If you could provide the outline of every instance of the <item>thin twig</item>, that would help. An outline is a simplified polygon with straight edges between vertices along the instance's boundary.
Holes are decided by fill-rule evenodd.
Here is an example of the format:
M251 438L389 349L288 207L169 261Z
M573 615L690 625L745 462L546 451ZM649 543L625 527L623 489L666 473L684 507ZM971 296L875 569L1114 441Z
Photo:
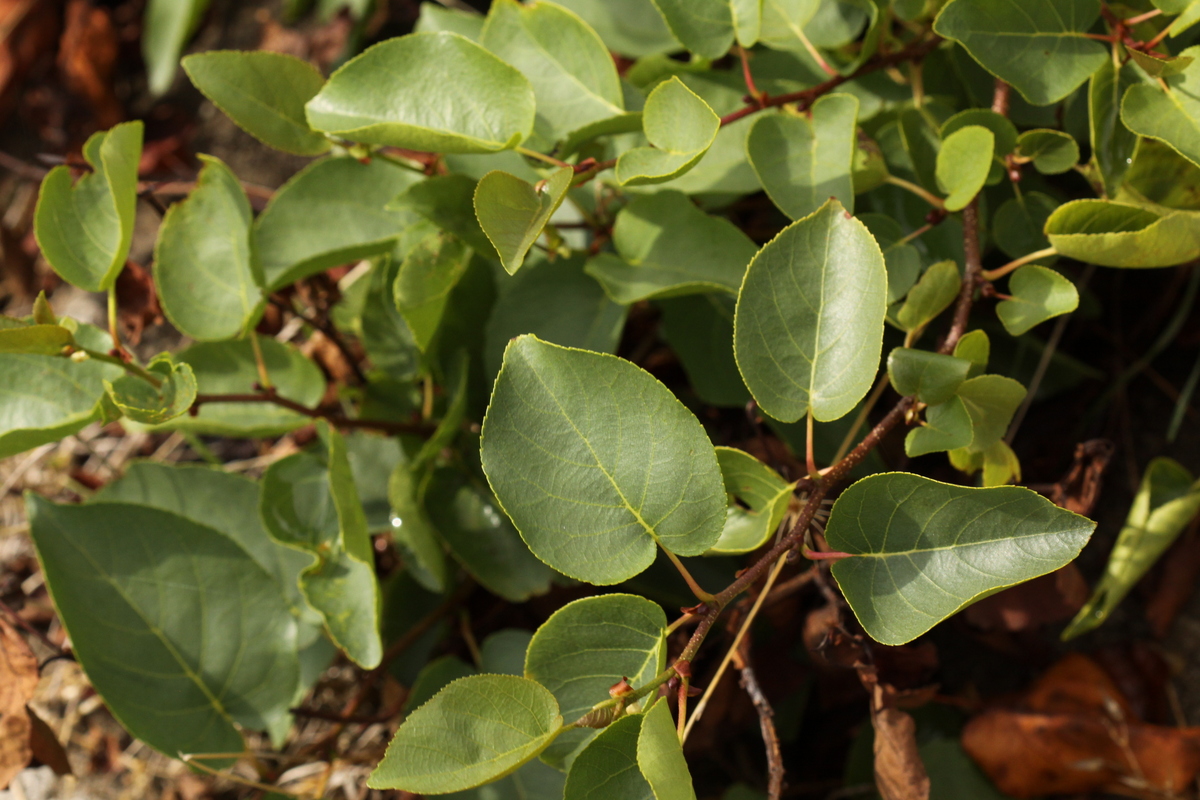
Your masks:
M734 664L740 673L740 684L747 693L758 715L766 752L768 767L768 800L779 800L782 793L785 774L780 743L773 718L774 711L759 684L750 660L749 639L745 639L734 654Z
M379 430L390 435L409 434L428 436L433 432L431 426L421 423L406 423L367 419L352 419L340 414L313 409L283 397L271 390L256 394L202 394L197 396L192 406L193 411L205 404L225 402L256 403L271 403L311 418L327 420L331 424L338 428Z
M343 356L351 368L359 384L364 385L368 382L355 354L351 350L341 333L329 320L304 313L290 304L282 301L275 297L271 297L270 303L280 309L290 312L330 340Z
M1058 255L1056 247L1049 247L1044 249L1032 252L1011 261L1004 265L993 270L982 271L983 280L994 281L1012 272L1021 267L1043 258Z
M939 349L941 354L950 354L966 330L973 299L982 271L982 260L979 236L978 198L971 201L962 211L962 219L964 234L965 270L952 324Z

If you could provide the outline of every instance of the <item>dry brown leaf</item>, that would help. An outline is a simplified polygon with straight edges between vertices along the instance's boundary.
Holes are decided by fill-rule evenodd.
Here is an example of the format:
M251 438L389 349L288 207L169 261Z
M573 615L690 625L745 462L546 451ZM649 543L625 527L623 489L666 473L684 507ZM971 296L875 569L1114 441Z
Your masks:
M53 0L0 0L0 30L8 32L0 41L0 120L10 111L14 100L19 96L24 78L39 58L54 47L60 28L60 3Z
M1155 635L1161 638L1165 637L1175 619L1195 593L1198 579L1200 579L1200 517L1197 517L1182 536L1174 543L1162 559L1154 575L1152 593L1145 605L1145 615Z
M59 46L58 64L67 88L72 92L86 99L93 110L96 126L104 130L123 120L123 110L113 91L113 74L119 50L116 32L110 14L106 9L95 7L90 0L69 0L66 10L64 27Z
M1052 666L1039 678L1027 693L1021 705L1025 709L1042 713L1086 713L1101 712L1115 704L1125 718L1134 715L1127 699L1110 676L1096 661L1081 653L1070 653Z
M1077 445L1072 466L1066 475L1053 486L1049 494L1051 500L1057 505L1087 517L1095 507L1102 485L1102 476L1111 459L1115 449L1112 443L1103 439L1093 439Z
M874 742L874 767L877 789L884 800L928 800L930 788L930 781L919 755L915 735L916 726L912 715L894 708L883 708L872 713L872 721L875 733Z
M119 318L123 333L131 344L136 345L141 341L142 334L145 328L162 322L163 318L161 309L150 272L135 262L129 261L119 274L116 283L116 288Z
M31 724L30 743L33 759L42 764L48 766L58 775L73 774L65 750L48 724L37 715L33 710L27 706L26 711Z
M32 698L38 682L37 660L25 641L4 617L0 615L0 789L7 787L14 777L29 763L32 753L30 742L31 723L26 711L26 704Z

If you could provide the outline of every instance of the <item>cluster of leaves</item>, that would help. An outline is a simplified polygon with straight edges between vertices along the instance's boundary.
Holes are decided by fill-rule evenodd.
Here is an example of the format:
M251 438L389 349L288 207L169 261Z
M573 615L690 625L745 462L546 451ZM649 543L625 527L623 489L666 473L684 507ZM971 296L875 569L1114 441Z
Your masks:
M1005 436L1028 391L1012 377L987 372L991 352L1080 303L1067 259L1104 267L1166 267L1200 257L1200 69L1194 48L1168 56L1162 40L1191 41L1200 1L1159 0L1133 18L1096 0L536 0L496 0L485 17L424 5L416 33L375 44L327 78L299 59L271 53L206 52L182 60L192 83L246 131L271 147L313 158L256 216L236 174L209 155L189 196L166 211L154 251L153 277L166 318L194 343L139 365L112 333L57 316L43 299L30 318L0 321L0 457L58 440L96 421L204 436L272 438L317 421L317 441L252 481L208 467L140 464L81 506L28 499L32 529L48 585L81 664L114 713L135 735L168 755L240 752L242 727L286 738L292 708L338 651L368 671L385 662L385 607L454 591L459 567L496 596L518 603L559 583L623 584L663 556L678 566L703 604L687 615L702 620L684 651L668 660L663 609L636 594L601 594L565 606L529 637L497 642L478 675L464 665L431 662L371 786L425 793L464 792L503 779L531 797L694 797L662 685L682 678L720 611L791 550L836 560L831 572L866 633L883 644L907 643L977 599L1070 563L1095 525L1018 486L1020 466ZM46 259L66 282L111 296L133 240L142 128L136 121L94 135L84 147L85 175L58 166L41 186L35 232ZM323 271L355 261L332 321L363 345L371 371L329 403L325 376L294 348L254 333L272 296ZM753 401L809 468L789 477L741 450L716 446L693 410ZM902 422L907 456L941 453L977 487L896 472L867 475L839 495L820 538L810 530L823 501ZM677 393L617 351L631 309L654 309L691 385ZM1200 500L1174 472L1167 493L1148 491L1128 530L1170 542ZM762 190L778 210L778 233L762 246L720 211ZM749 568L716 595L694 584L682 559L757 553ZM150 3L152 30L182 48L202 3ZM387 605L375 568L371 534L388 530L406 562ZM859 440L860 430L889 386L903 399ZM1085 617L1099 622L1121 595L1105 585ZM151 66L156 87L170 83L175 61ZM994 313L970 314L978 295L1001 298ZM633 60L620 74L609 51Z

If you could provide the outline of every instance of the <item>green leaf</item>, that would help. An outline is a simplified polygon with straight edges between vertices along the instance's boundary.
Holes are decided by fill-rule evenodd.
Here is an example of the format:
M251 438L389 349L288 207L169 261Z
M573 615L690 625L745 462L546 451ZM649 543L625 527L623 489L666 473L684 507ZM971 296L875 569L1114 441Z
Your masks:
M650 0L563 0L558 4L575 12L599 34L610 51L631 57L640 57L679 50L680 46L668 28L664 19Z
M254 438L277 436L310 423L312 418L270 403L215 402L202 404L196 416L184 415L170 421L169 427L206 435ZM198 343L176 354L176 362L189 364L195 374L198 393L203 395L252 394L259 379L252 344L246 340L212 343ZM259 340L265 365L278 395L308 407L314 407L325 393L325 379L316 365L295 349L268 337Z
M941 36L957 41L990 73L1011 84L1033 105L1047 105L1064 99L1108 60L1108 50L1103 44L1083 37L1100 15L1100 0L1043 0L1033 3L1006 2L1002 0L950 0L934 22L934 31ZM1048 63L1055 64L1053 69L1046 68Z
M1194 164L1200 167L1200 91L1196 87L1200 82L1200 65L1194 62L1180 73L1162 78L1166 88L1159 83L1137 83L1127 90L1121 105L1121 119L1131 132L1164 142ZM1183 51L1181 55L1193 58L1200 56L1200 45Z
M726 54L735 39L735 22L730 0L652 0L662 15L675 38L689 50L699 56L710 59L716 59Z
M117 125L108 131L94 133L83 146L83 156L92 169L72 185L71 170L66 165L55 167L42 182L35 213L34 229L38 245L47 261L64 280L86 291L104 291L112 286L127 260L132 240L136 209L138 164L142 146L143 124L136 121Z
M481 669L484 673L523 676L526 653L534 632L522 629L509 628L500 630L487 636L480 646L480 663Z
M904 153L907 157L909 164L904 165L915 174L920 184L931 191L939 190L936 169L938 154L941 144L937 117L931 117L929 113L914 108L901 110L898 122L900 138Z
M911 334L920 331L954 302L961 287L961 278L956 264L952 261L941 261L929 267L909 292L903 305L896 314L896 319L900 327Z
M788 509L795 483L789 484L770 467L743 451L727 447L717 447L716 451L726 491L730 498L725 524L721 536L708 554L739 554L753 551L765 543L780 525Z
M392 509L392 533L397 546L404 555L409 571L420 585L432 592L444 592L450 585L450 572L442 542L430 519L419 493L418 479L409 464L399 462L389 477L388 496Z
M875 141L864 135L857 135L852 167L852 186L855 194L863 194L878 188L884 184L889 176L888 166L881 149Z
M970 125L981 126L992 132L995 138L992 159L985 185L996 185L1005 179L1007 166L1004 157L1013 152L1017 145L1018 139L1017 129L1009 119L989 109L976 109L964 110L951 117L943 123L940 129L940 136L944 140L957 131Z
M1078 200L1061 205L1047 220L1045 230L1050 242L1062 255L1102 266L1133 268L1173 266L1200 257L1200 226L1197 213L1179 211L1162 214L1137 206L1100 200Z
M639 574L653 562L657 544L679 555L699 555L711 547L721 534L725 505L718 463L701 425L664 386L632 363L607 355L559 347L526 335L515 340L508 346L483 425L481 452L484 470L499 501L533 552L553 568L579 580L602 585L617 583ZM537 431L536 446L531 446L530 431Z
M666 654L665 632L667 621L661 606L642 597L628 594L607 594L576 600L560 608L537 630L527 649L524 675L548 689L555 696L566 722L573 722L589 712L595 704L609 699L608 689L625 678L634 686L647 683L665 668ZM581 728L565 732L541 755L544 762L563 769L584 746L596 736L594 729Z
M1073 283L1059 272L1043 267L1029 265L1020 268L1009 277L1009 289L1012 299L1002 301L997 305L996 312L1006 330L1013 336L1019 336L1044 321L1076 310L1079 300L1078 293Z
M944 140L936 158L936 176L939 187L946 193L945 206L947 211L958 211L966 207L983 187L990 171L995 151L995 136L990 130L978 125L970 125L957 130Z
M1137 494L1111 553L1104 574L1089 600L1061 635L1064 640L1081 635L1103 624L1124 598L1178 537L1200 510L1200 488L1189 471L1172 459L1160 457L1152 460L1146 468Z
M1021 470L1018 458L1009 446L1002 440L998 440L983 453L983 467L982 486L989 487L1006 485L1014 481L1019 481L1021 476Z
M477 485L454 468L442 468L434 471L424 491L425 506L430 518L455 557L488 591L514 603L519 603L548 591L554 573L531 553L509 520L503 515L490 491L485 486Z
M1194 56L1179 57L1163 56L1147 53L1132 49L1125 50L1132 60L1149 75L1154 78L1175 76L1181 73L1195 60ZM1200 6L1193 4L1199 14Z
M1179 210L1200 211L1200 168L1180 156L1168 146L1152 139L1142 139L1139 143L1136 156L1122 187L1121 195L1128 195L1132 204L1145 204Z
M418 20L413 30L420 33L433 32L448 32L458 34L479 43L485 21L485 16L475 11L444 7L432 2L421 2Z
M920 402L930 405L942 403L954 396L957 389L968 377L971 362L965 359L922 350L900 347L892 350L888 357L887 370L893 388L902 396L916 396Z
M443 793L466 789L503 777L538 755L555 738L563 720L553 695L535 682L515 676L478 675L453 682L405 720L390 744L386 755L367 781L372 789L401 789L417 793Z
M887 279L882 252L864 225L847 213L836 200L830 200L812 215L791 224L756 255L747 270L738 299L735 317L734 349L740 372L762 410L783 422L794 422L810 412L817 421L832 421L850 412L872 387L882 348Z
M394 285L395 305L405 320L417 345L423 352L428 349L445 313L450 293L466 270L472 253L462 241L441 231L436 231L425 238L405 257L398 270Z
M645 715L637 746L637 763L642 774L653 790L656 800L697 800L680 740L667 703L661 702L654 705Z
M412 34L375 44L337 70L318 94L305 105L310 127L360 142L390 145L414 150L451 153L486 153L512 148L526 139L534 129L535 91L521 73L467 38L451 32Z
M511 275L520 268L529 250L538 239L550 218L563 202L574 175L572 168L561 168L535 186L506 172L493 171L484 176L476 186L474 196L475 213L482 229L495 248L506 271Z
M414 212L463 240L483 257L500 259L481 227L474 211L474 198L477 182L464 174L451 174L427 179L414 184L391 202L388 209Z
M737 43L744 48L750 48L758 42L761 31L763 0L729 0Z
M819 0L762 0L762 19L760 37L760 43L775 49L794 50L803 46L801 37L804 33L804 26L810 21L820 5Z
M962 399L958 397L951 397L947 401L928 407L925 423L909 431L905 440L905 452L908 457L915 457L930 453L962 449L970 445L973 437L972 420Z
M992 593L1062 567L1075 558L1094 530L1095 523L1056 506L1036 493L1020 487L972 488L950 485L906 473L885 473L867 477L845 490L834 505L825 532L831 548L854 555L836 562L831 571L860 623L872 638L887 645L900 645L913 640L959 610Z
M395 381L411 381L418 377L422 367L423 358L410 329L397 307L394 298L394 287L402 260L395 255L381 260L363 280L369 281L360 322L362 343L373 367ZM415 234L428 234L437 231L431 224L423 221L408 228Z
M454 442L461 430L466 412L470 359L464 351L460 350L455 353L452 364L448 364L447 375L445 379L445 392L448 398L442 417L433 433L424 443L410 464L415 475L441 455L442 451L450 447Z
M270 52L210 51L185 57L181 64L194 85L241 128L267 145L294 154L312 156L323 154L330 149L329 139L309 129L304 110L305 104L320 91L325 79L318 70L307 62L290 55Z
M728 220L710 216L701 211L682 193L672 190L637 197L619 212L613 231L613 242L619 256L602 254L589 260L585 271L596 278L615 302L629 304L646 299L702 293L720 289L733 294L741 284L747 265L754 256L756 247L749 238Z
M642 113L643 129L652 147L637 147L620 154L616 166L616 178L621 185L630 186L663 183L681 175L696 165L712 145L721 126L719 117L706 102L686 86L678 77L674 76L658 85L649 95Z
M1040 192L1022 192L1020 196L1005 201L994 214L992 225L992 237L998 248L1006 255L1014 259L1049 247L1050 243L1044 232L1045 223L1060 204L1057 200ZM1055 260L1056 256L1047 256L1033 263L1049 264Z
M58 505L29 494L27 502L31 531L56 610L70 635L75 656L115 717L135 736L165 754L239 752L245 747L235 724L261 731L286 714L298 682L296 622L273 580L241 547L214 529L157 508L116 503L91 503L80 506Z
M1059 174L1069 171L1079 162L1080 154L1078 145L1070 134L1050 129L1038 129L1023 132L1018 141L1017 155L1031 159L1038 172L1045 174Z
M810 109L811 118L784 113L764 115L754 123L746 140L748 157L765 190L777 207L793 220L812 214L831 197L836 197L849 211L853 212L855 191L851 175L856 147L856 122L859 104L858 99L850 94L831 94L820 98Z
M903 298L920 277L922 265L920 252L913 245L903 242L905 235L899 224L891 217L881 214L861 214L859 218L871 233L883 251L888 278L887 301L889 305Z
M389 251L400 232L413 218L412 214L386 208L392 199L419 180L418 175L377 158L365 164L351 156L336 156L315 162L296 174L277 192L254 223L253 234L256 261L260 264L267 291L275 291L323 270ZM321 220L321 225L313 226L316 219Z
M255 319L265 301L252 262L250 232L252 213L249 202L236 176L217 158L201 155L204 164L195 187L188 198L171 206L163 220L155 248L154 277L164 314L180 331L200 341L212 341L232 338L241 334Z
M638 744L645 714L628 714L618 719L594 737L588 746L582 750L570 765L564 792L564 800L608 800L615 797L624 800L657 800L652 788L638 768Z
M161 95L171 88L183 50L198 26L209 4L209 0L149 0L145 12L141 43L151 95Z
M1089 107L1089 128L1093 154L1092 160L1100 174L1106 196L1110 197L1116 194L1128 169L1138 143L1138 136L1127 128L1121 118L1121 102L1129 87L1141 82L1137 67L1128 62L1118 68L1110 59L1106 59L1091 78L1088 89Z
M146 424L160 424L186 413L195 400L197 393L197 383L192 368L186 363L174 364L168 356L157 358L148 365L147 371L161 379L161 386L156 387L142 377L126 374L105 383L110 398L115 406L129 419Z
M60 356L65 347L74 343L74 336L68 328L55 324L22 324L12 327L0 328L0 355L21 354L52 356Z
M959 340L955 347L953 355L959 358L963 358L971 362L972 366L967 374L969 378L978 377L986 368L990 358L990 341L986 332L978 329L964 334Z
M723 293L708 294L659 300L662 311L662 336L678 357L692 387L699 398L706 404L729 407L743 407L751 399L734 359L733 344L735 299Z
M1026 390L1018 381L999 375L981 375L962 382L956 394L962 401L971 419L973 434L968 449L974 452L985 451L1004 436L1014 413L1026 395Z
M532 86L536 101L535 139L544 146L550 146L574 131L595 122L623 114L625 109L620 80L613 60L599 36L576 14L553 3L543 2L525 5L512 0L496 0L491 5L480 41L492 53L519 70Z
M446 655L431 661L424 666L414 681L402 707L402 713L407 716L430 700L445 687L456 680L477 674L476 670L461 659L452 655Z
M956 798L970 798L974 800L1013 800L1010 796L1002 794L965 751L957 738L935 738L919 745L919 756L929 776L931 785L930 800L952 800Z

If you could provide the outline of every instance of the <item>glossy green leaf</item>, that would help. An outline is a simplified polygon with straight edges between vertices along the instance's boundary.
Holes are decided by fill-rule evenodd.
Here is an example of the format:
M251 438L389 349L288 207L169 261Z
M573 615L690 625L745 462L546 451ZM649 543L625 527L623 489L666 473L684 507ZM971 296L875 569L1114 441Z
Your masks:
M637 760L639 769L654 793L655 800L697 800L679 737L667 703L661 702L654 705L645 715L637 746Z
M1001 301L996 308L996 312L1006 330L1013 336L1019 336L1044 321L1075 310L1079 302L1078 292L1070 280L1056 271L1044 267L1028 265L1020 268L1009 277L1008 292L1013 299Z
M730 0L653 0L675 38L689 50L697 55L710 59L720 58L729 50L735 39L735 23Z
M83 146L83 156L92 169L72 185L71 170L66 165L55 167L42 181L35 213L34 230L41 252L56 272L66 281L86 291L103 291L112 286L127 260L132 240L136 209L138 164L142 148L143 124L136 121L117 125L108 131L94 133Z
M929 407L926 412L924 424L910 430L905 439L905 452L908 457L915 457L930 453L961 449L969 446L973 438L972 421L963 401L957 397L952 397L944 402Z
M955 347L953 356L969 360L972 364L968 374L969 378L977 377L986 369L990 358L990 341L987 333L981 330L968 331L961 337Z
M185 57L182 64L193 84L211 101L245 131L269 146L291 153L313 156L322 154L330 149L329 139L309 129L304 110L305 103L317 94L325 82L319 70L307 62L290 55L263 51L210 51Z
M994 214L992 225L993 239L998 247L1005 255L1015 259L1049 247L1050 243L1044 232L1045 223L1060 203L1051 197L1040 192L1022 192L1021 196L1005 201ZM1049 256L1032 263L1048 264L1055 260L1055 256Z
M901 347L893 349L888 357L887 370L893 388L902 396L916 396L920 402L933 406L952 398L958 388L968 377L971 362L965 359L932 352Z
M1134 63L1127 63L1118 67L1107 58L1090 80L1088 88L1089 108L1089 128L1093 155L1092 160L1100 174L1105 194L1110 197L1115 195L1132 160L1138 141L1138 136L1127 128L1121 117L1121 103L1128 89L1142 80Z
M676 77L672 77L657 86L649 95L642 113L643 129L652 147L637 147L620 154L616 166L616 176L619 183L628 186L663 183L681 175L697 164L713 143L720 128L720 119L708 104Z
M951 261L941 261L929 267L909 292L905 301L896 314L896 318L901 328L910 333L921 330L953 303L959 292L961 285L961 277L956 264Z
M882 252L864 225L846 213L836 200L830 200L812 215L791 224L756 255L747 270L738 299L735 317L734 349L740 372L762 410L783 422L794 422L811 411L817 421L832 421L850 412L871 388L881 355L887 279Z
M412 34L378 43L338 69L318 94L306 104L308 123L315 129L362 142L391 145L414 150L457 153L485 153L507 149L522 143L534 129L535 91L521 73L467 38L451 32Z
M737 554L750 552L763 545L779 526L788 509L795 483L788 483L774 470L754 457L738 449L727 447L717 447L716 451L726 490L731 500L727 508L725 525L720 538L708 553L713 554Z
M1079 86L1108 60L1108 50L1103 44L1083 37L1100 15L1100 0L1040 0L1034 3L1020 3L1003 0L951 0L941 11L934 24L935 33L960 43L978 63L995 76L1012 84L1031 105L1046 105L1059 101ZM1054 69L1047 68L1047 63L1054 63Z
M426 179L411 186L389 204L389 209L414 212L461 239L483 257L499 259L495 249L483 231L475 214L474 198L477 182L464 174L452 174Z
M620 81L612 58L598 35L574 13L553 3L541 2L525 5L512 0L497 0L491 4L480 41L492 53L518 69L532 85L536 101L535 140L546 146L552 145L573 131L595 122L623 114L625 109Z
M980 375L963 382L958 389L957 396L963 403L971 419L973 434L969 449L975 452L985 451L1004 436L1014 413L1026 395L1026 390L1018 381L999 375Z
M22 323L9 327L0 328L0 355L22 354L52 356L61 355L65 347L74 343L74 337L70 329L57 324L27 324Z
M560 608L535 633L526 654L525 676L546 687L556 698L566 722L573 722L589 712L595 704L609 699L608 689L625 678L634 686L645 684L665 668L666 653L665 632L667 621L661 606L642 597L628 594L607 594L577 600ZM595 737L595 731L585 728L566 732L543 752L542 759L550 765L563 768L585 744Z
M679 359L691 386L702 401L711 405L742 408L751 398L738 370L733 351L733 330L735 299L723 293L708 293L701 295L666 299L658 302L663 312L661 334Z
M1017 155L1031 159L1038 172L1045 174L1059 174L1069 171L1079 162L1080 154L1079 148L1073 137L1066 133L1050 129L1038 129L1025 132L1019 137Z
M155 248L154 277L164 314L180 331L200 341L212 341L232 338L242 333L255 318L264 301L252 263L250 232L252 213L249 202L236 176L217 158L201 155L204 164L195 188L186 199L171 206L163 220Z
M554 346L527 334L508 346L483 425L481 454L485 472L500 503L534 553L552 567L574 578L601 585L621 582L645 570L655 558L656 544L681 555L698 555L710 548L720 535L726 506L717 459L700 424L659 381L629 362L611 356ZM530 431L537 431L536 447L531 446Z
M234 724L264 730L286 713L299 679L296 624L274 581L242 548L218 531L158 508L116 503L92 503L80 506L56 505L32 495L26 498L31 530L55 607L70 636L74 654L112 713L132 734L165 754L241 752L244 741Z
M653 790L638 767L638 744L645 715L629 714L620 718L594 736L589 745L581 751L570 765L564 791L564 800L606 800L619 797L623 800L657 800Z
M409 571L421 586L432 592L444 592L450 584L449 567L442 542L421 500L417 477L408 463L399 463L389 477L388 494L392 509L392 534L398 548L405 557Z
M631 57L640 57L679 50L680 46L651 0L561 0L560 5L575 12L599 34L610 51Z
M1009 487L981 489L956 486L905 473L883 473L863 479L842 493L833 507L825 534L831 548L854 555L834 563L832 572L857 618L871 637L884 644L897 645L911 641L966 606L1001 589L1058 569L1075 558L1094 530L1095 523L1056 506L1027 488Z
M196 416L184 415L167 422L169 427L200 434L251 438L277 436L310 423L312 418L270 403L214 402L202 404ZM188 364L195 374L198 393L204 395L253 394L259 379L252 344L247 340L195 344L175 355L176 361ZM315 407L325 392L325 379L316 365L297 350L267 337L262 337L259 342L266 367L278 395L308 407Z
M856 124L859 102L852 94L831 94L820 98L811 108L811 118L784 113L763 115L753 124L746 141L749 160L768 194L777 207L793 220L812 214L831 197L836 197L849 211L853 212L855 190L851 175L856 147Z
M209 4L209 0L149 0L145 11L141 41L143 58L145 62L149 87L152 94L161 95L171 88L185 46L197 28Z
M476 186L474 197L475 214L483 231L495 248L506 271L511 275L520 268L529 250L538 239L550 218L562 203L573 178L573 169L563 168L554 172L549 178L534 185L505 172L493 171L484 176Z
M630 304L644 299L702 293L718 290L734 293L740 285L748 263L755 256L756 246L746 235L726 219L709 216L697 208L684 194L671 190L637 197L618 214L613 230L613 241L618 255L602 254L589 260L585 271L598 280L612 299L618 303Z
M1194 56L1176 57L1169 56L1165 57L1155 54L1146 53L1139 50L1129 49L1125 51L1131 59L1149 75L1156 78L1173 76L1183 72L1195 60ZM1197 6L1197 12L1200 13L1200 6Z
M989 129L977 125L969 125L954 132L943 141L936 160L936 175L939 186L947 195L944 202L947 211L958 211L967 206L983 187L990 171L995 150L995 136Z
M1200 215L1181 211L1158 214L1151 210L1128 204L1097 200L1078 200L1061 205L1048 219L1045 230L1050 242L1062 255L1102 266L1134 268L1172 266L1200 257Z
M1164 142L1194 164L1200 167L1200 91L1196 88L1200 81L1200 64L1194 62L1180 73L1162 78L1166 88L1159 83L1137 83L1126 91L1121 106L1121 119L1132 132ZM1200 56L1200 45L1183 51L1181 55L1193 58Z
M420 179L418 175L377 158L366 164L351 156L336 156L315 162L293 176L275 195L254 223L253 234L256 260L261 266L266 288L273 291L328 268L389 251L404 226L413 218L412 214L386 208L390 201ZM313 219L321 219L322 225L314 226Z
M1073 638L1102 625L1125 597L1184 530L1200 510L1200 486L1183 466L1169 458L1155 458L1146 468L1137 494L1111 553L1104 573L1087 603L1063 632L1063 639Z
M538 755L554 739L563 720L553 695L535 682L515 676L483 675L467 677L451 683L404 721L389 746L386 755L367 781L375 789L401 789L417 793L443 793L466 789L503 777Z
M197 393L197 382L192 368L186 363L174 364L168 356L151 362L146 370L161 381L161 386L156 387L142 377L126 374L105 383L111 401L129 419L146 424L160 424L186 413L195 400Z
M398 270L394 285L395 303L408 326L418 347L423 351L428 349L445 313L450 293L467 269L472 254L465 244L454 236L438 231L425 238L405 257Z

